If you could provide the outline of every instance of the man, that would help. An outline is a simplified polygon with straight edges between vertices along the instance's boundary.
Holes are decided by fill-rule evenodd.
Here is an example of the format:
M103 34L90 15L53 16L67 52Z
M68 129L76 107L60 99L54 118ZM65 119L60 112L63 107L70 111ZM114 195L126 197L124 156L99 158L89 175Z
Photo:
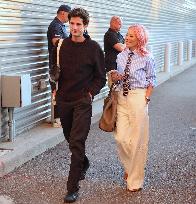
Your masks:
M57 15L50 24L48 28L47 35L48 42L49 60L49 70L51 67L51 54L54 47L58 39L59 40L61 38L66 38L68 37L64 23L67 23L68 21L68 14L71 10L71 8L67 5L62 5L58 8ZM52 104L54 111L54 121L53 121L52 122L54 127L61 127L58 111L57 110L57 106L54 104ZM52 98L54 99L53 102L55 102L56 88L56 84L50 81L50 83L52 91ZM52 119L53 120L53 117Z
M110 27L104 36L104 43L105 61L106 71L110 73L111 70L116 70L116 59L118 54L125 49L124 39L122 35L120 34L120 30L122 26L122 21L120 17L118 16L113 16L110 21ZM110 87L111 83L110 76L108 73L108 84Z
M87 138L91 123L92 109L92 100L95 95L99 93L102 87L104 87L106 81L104 59L104 54L101 48L97 42L91 40L89 36L85 34L89 21L89 13L85 10L81 8L75 8L68 14L71 35L62 42L59 55L61 69L56 98L62 126L64 135L69 144L69 148L71 152L71 161L69 174L67 184L67 193L63 201L67 203L75 202L78 197L79 185L79 181L84 179L86 172L89 167L89 161L85 153L85 142ZM56 54L56 50L55 48L53 55L55 58Z

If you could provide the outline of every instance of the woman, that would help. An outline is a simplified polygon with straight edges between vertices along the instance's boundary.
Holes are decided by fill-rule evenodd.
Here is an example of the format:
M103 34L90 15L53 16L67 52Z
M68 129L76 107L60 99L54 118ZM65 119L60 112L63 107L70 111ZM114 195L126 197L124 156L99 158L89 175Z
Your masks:
M113 82L118 83L118 90L117 121L115 135L119 156L125 170L124 178L127 182L127 190L134 192L142 189L144 180L144 170L146 162L149 134L149 128L148 105L156 79L154 59L150 53L146 49L146 45L148 41L148 33L144 26L140 25L131 25L129 28L125 38L126 48L117 57L117 71L111 71L111 77Z

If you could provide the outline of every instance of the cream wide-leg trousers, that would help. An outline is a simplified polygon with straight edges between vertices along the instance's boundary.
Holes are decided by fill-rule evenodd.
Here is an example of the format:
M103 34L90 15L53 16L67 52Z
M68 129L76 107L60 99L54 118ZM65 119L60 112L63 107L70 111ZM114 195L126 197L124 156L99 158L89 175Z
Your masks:
M134 90L130 90L128 96L123 96L123 92L121 90L118 94L117 117L117 126L114 134L117 145L118 154L121 161L124 167L125 171L128 175L127 182L127 188L130 190L142 188L144 180L144 171L146 163L148 147L149 133L149 127L148 106L146 103L145 97L146 93L146 89L136 89Z

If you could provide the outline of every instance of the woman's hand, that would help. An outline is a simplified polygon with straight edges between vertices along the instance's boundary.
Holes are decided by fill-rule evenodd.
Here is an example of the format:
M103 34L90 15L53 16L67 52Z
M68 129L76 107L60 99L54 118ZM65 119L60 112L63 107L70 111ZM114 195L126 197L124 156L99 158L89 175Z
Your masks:
M153 86L150 84L147 88L146 95L145 96L146 104L149 104L150 100L150 96L151 96L153 90Z
M120 80L122 80L122 76L123 77L118 71L115 70L110 73L111 75L112 82L114 82L114 83Z
M146 103L147 104L149 104L150 100L150 97L145 96L147 97L145 97Z

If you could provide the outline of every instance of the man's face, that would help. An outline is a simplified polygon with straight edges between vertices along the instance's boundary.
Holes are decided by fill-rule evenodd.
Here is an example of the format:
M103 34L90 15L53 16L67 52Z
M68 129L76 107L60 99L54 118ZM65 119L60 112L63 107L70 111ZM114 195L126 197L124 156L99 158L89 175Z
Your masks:
M68 21L68 14L70 13L62 11L61 15L62 13L61 17L62 16L63 23L67 23Z
M120 30L122 26L122 20L120 19L116 19L114 23L114 26L116 31L120 31Z
M87 26L85 25L84 25L83 21L84 20L79 17L71 17L69 24L70 24L70 31L73 37L83 37L83 35L84 31Z

